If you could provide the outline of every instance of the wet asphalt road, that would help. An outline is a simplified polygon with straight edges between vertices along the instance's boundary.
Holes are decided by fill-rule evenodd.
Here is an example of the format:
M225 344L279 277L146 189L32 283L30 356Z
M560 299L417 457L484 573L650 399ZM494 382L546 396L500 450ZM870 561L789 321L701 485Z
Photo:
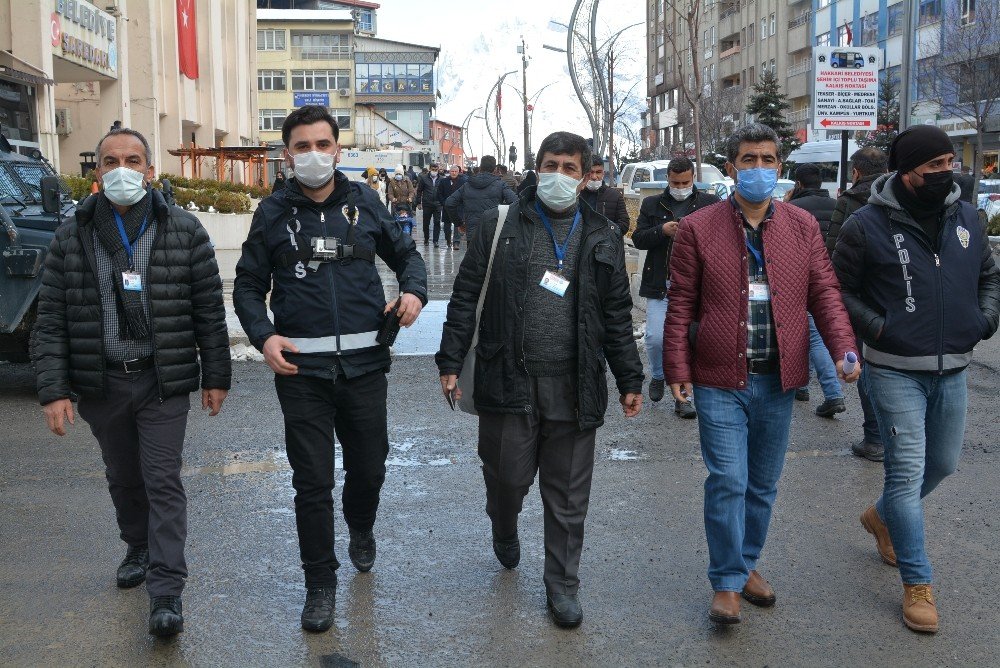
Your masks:
M534 487L521 519L522 562L516 571L503 571L492 554L472 416L451 412L440 397L432 360L425 356L398 357L390 377L390 461L376 529L380 554L371 574L357 574L346 557L346 538L338 534L335 547L341 560L336 626L325 634L306 634L297 624L304 595L292 506L292 490L272 376L261 363L236 362L233 390L219 418L192 411L185 454L184 480L189 498L188 583L184 598L186 631L172 642L155 641L146 633L148 602L144 587L122 592L114 587L114 571L122 555L97 445L82 421L62 440L50 435L33 395L33 375L26 365L0 365L0 665L39 665L588 666L735 665L755 666L996 665L1000 622L995 603L1000 580L996 564L1000 460L996 403L1000 388L1000 341L983 343L970 373L970 417L960 469L927 500L927 526L943 629L935 636L917 636L903 627L900 617L901 589L896 571L882 564L857 518L880 489L881 466L853 458L847 448L860 434L860 410L852 387L847 393L849 411L830 421L812 415L821 392L814 382L812 403L796 405L792 441L761 569L777 590L778 604L767 611L744 604L744 623L719 631L708 622L707 552L701 518L704 468L699 456L696 422L676 419L667 404L647 404L638 419L625 420L615 405L600 435L581 571L584 623L579 630L557 630L545 616L541 504Z

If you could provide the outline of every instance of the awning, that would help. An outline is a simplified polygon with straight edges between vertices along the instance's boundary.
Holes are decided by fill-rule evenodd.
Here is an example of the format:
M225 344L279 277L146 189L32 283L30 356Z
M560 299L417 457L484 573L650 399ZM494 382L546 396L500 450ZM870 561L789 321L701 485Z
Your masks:
M0 75L6 78L20 81L34 85L54 85L55 81L47 77L44 72L17 58L7 51L0 51ZM23 70L30 69L37 73L30 73Z

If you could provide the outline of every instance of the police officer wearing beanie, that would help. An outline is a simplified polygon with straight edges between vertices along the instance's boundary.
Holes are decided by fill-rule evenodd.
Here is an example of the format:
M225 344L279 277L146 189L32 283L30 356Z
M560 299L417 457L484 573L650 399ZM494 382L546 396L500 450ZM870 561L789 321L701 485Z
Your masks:
M404 328L413 324L426 301L426 267L413 242L389 216L375 189L351 180L334 168L340 151L338 125L323 106L305 106L288 115L282 127L286 165L295 171L284 189L263 200L258 207L236 271L233 302L245 332L275 374L275 384L284 419L287 454L293 473L296 518L307 596L300 623L305 630L326 631L333 622L338 563L334 551L334 432L342 443L344 472L343 511L350 535L349 555L357 570L367 573L375 562L376 546L373 531L388 451L386 374L390 365L389 347L376 341L380 326L393 308ZM387 305L375 259L377 255L395 272L402 296ZM265 298L272 289L270 306L275 321L269 320Z
M898 567L903 585L903 619L907 627L918 632L935 632L938 628L931 566L926 552L922 500L956 468L963 444L967 406L966 368L972 361L974 345L996 333L1000 316L1000 277L984 229L973 206L960 200L960 187L954 183L951 165L955 153L948 135L935 126L919 125L900 133L890 146L889 167L897 171L875 180L868 203L849 216L836 244L833 260L854 329L864 344L862 350L865 361L862 378L870 394L884 446L884 486L882 496L861 515L862 526L875 537L881 560Z

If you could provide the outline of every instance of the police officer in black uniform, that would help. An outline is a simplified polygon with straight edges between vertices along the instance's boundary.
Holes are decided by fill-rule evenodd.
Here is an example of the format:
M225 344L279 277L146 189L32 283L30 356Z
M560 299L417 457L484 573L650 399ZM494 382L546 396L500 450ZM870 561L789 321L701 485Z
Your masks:
M334 431L342 444L344 470L343 511L350 534L349 557L360 572L371 570L376 555L373 531L388 451L386 374L390 365L389 347L376 340L384 322L394 313L403 327L413 324L426 301L426 267L410 236L403 234L373 190L349 179L336 169L339 127L323 106L305 106L288 115L282 129L287 166L295 171L284 189L263 200L258 207L236 271L233 303L246 334L276 375L275 384L284 419L287 454L293 473L297 526L307 594L301 621L305 630L326 631L333 623L338 562L334 553ZM376 254L385 261L398 277L401 297L387 305L375 261ZM265 300L274 280L270 305L275 321L269 321Z

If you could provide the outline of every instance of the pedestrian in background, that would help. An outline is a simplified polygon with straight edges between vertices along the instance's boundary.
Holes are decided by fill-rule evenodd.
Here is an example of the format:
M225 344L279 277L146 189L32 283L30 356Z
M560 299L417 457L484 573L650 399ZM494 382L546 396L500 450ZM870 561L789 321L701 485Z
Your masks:
M437 193L438 185L444 180L440 175L440 168L438 163L434 162L426 173L419 177L415 193L415 199L421 204L423 213L423 240L424 246L428 246L431 240L431 224L433 221L433 247L438 248L441 229L441 218L442 208Z
M373 190L374 190L380 200L384 200L386 195L385 185L380 176L378 171L373 167L368 167L364 174L366 184Z
M709 474L705 484L704 510L709 556L709 577L714 593L708 617L717 624L740 623L740 596L757 606L773 606L777 595L757 569L767 532L788 443L795 389L808 379L809 326L807 313L812 313L827 345L838 355L837 370L843 376L844 355L855 350L850 324L818 226L803 209L771 199L781 168L778 135L768 126L753 124L737 130L728 140L726 170L737 186L732 198L683 217L676 233L671 256L671 281L664 339L664 371L676 400L697 398L701 450ZM844 379L853 383L861 370L856 369Z
M516 177L506 166L501 164L497 168L502 182L509 187L512 191L516 191L518 185L518 181Z
M698 189L694 180L694 163L684 156L674 158L669 162L667 170L668 186L663 192L643 199L632 240L635 247L646 252L639 293L646 301L645 343L650 369L649 399L656 403L663 399L665 388L663 364L663 347L664 325L668 308L668 290L670 286L670 256L679 221L685 216L721 200L716 196ZM694 419L697 415L691 396L681 400L675 400L675 414L685 419Z
M392 179L388 183L388 198L391 210L398 203L405 202L412 207L414 206L415 187L413 183L406 175L401 164L395 167Z
M446 248L458 250L459 246L460 234L457 228L457 221L453 220L447 208L443 205L449 197L466 183L467 179L461 172L459 165L450 165L448 177L439 182L437 188L438 201L441 206Z
M472 176L464 186L447 198L445 205L453 221L460 221L461 232L467 235L470 241L475 233L485 212L495 210L499 204L513 204L517 199L516 195L500 178L497 172L497 163L495 157L487 155L480 160L480 173Z
M795 185L788 200L790 204L797 206L812 215L818 224L825 244L828 248L832 214L837 203L822 186L822 172L816 164L804 163L797 166L794 173ZM843 391L837 376L836 367L816 327L812 314L809 318L810 336L810 377L814 370L824 395L824 401L814 410L817 416L829 418L846 410ZM808 384L797 389L795 395L795 400L807 402L810 398Z
M379 168L379 177L384 193L384 203L388 211L390 205L389 198L389 185L390 179L387 170L384 168Z
M591 150L583 137L559 131L544 139L539 149L539 185L498 220L497 208L484 212L480 231L470 237L470 244L456 279L436 360L444 395L461 399L456 383L478 324L473 400L479 416L479 454L482 460L494 551L501 565L512 570L520 561L518 517L537 470L544 509L545 561L544 581L548 607L557 626L573 627L582 623L578 572L593 473L596 431L603 423L608 400L606 366L610 364L626 416L636 416L641 408L642 367L632 333L631 300L621 235L591 209L577 204L591 160ZM495 234L501 236L496 241L489 283L486 276ZM476 312L481 293L488 287L481 315Z
M286 179L285 175L282 169L279 168L276 173L272 186L271 193L275 192L284 188Z
M623 195L618 189L607 185L604 181L605 172L603 160L599 158L595 158L589 172L584 191L580 194L582 200L601 215L616 224L619 231L624 235L630 230L631 224Z
M830 231L827 237L827 249L832 255L844 221L857 210L868 203L873 183L888 171L886 154L877 148L867 147L857 151L851 156L852 172L852 187L844 191L837 200L835 209L831 217ZM857 387L864 418L863 427L863 439L852 444L851 448L854 455L878 462L883 461L883 446L879 428L863 376L857 383ZM861 349L862 341L856 330L857 348Z
M971 204L975 204L973 197L975 182L970 166L964 164L961 168L961 174L954 179L960 188L960 200Z
M182 455L191 393L201 388L202 407L217 416L231 386L231 362L221 279L209 235L194 215L167 203L150 184L155 175L148 141L136 130L116 126L96 144L97 176L103 190L79 204L75 220L58 227L46 258L39 299L34 351L38 394L52 433L66 435L65 422L75 423L71 397L79 395L79 412L98 442L122 540L129 546L116 574L118 588L132 588L145 581L150 600L149 633L166 638L183 631L182 594L188 572L184 552L187 530L187 502L181 478Z
M386 315L393 311L405 328L415 321L426 301L426 268L414 244L389 215L371 188L336 171L339 129L326 107L309 105L291 112L282 127L286 163L296 173L284 190L259 202L237 267L232 299L243 329L275 374L275 386L284 419L285 443L295 491L295 514L306 593L301 619L302 629L320 632L329 629L334 620L338 562L334 548L334 433L342 445L344 474L343 512L350 538L347 553L358 572L369 572L376 560L375 524L389 447L387 428L387 374L390 364L389 348L377 339ZM399 282L400 299L388 305L375 260L377 255L394 271ZM273 320L268 316L268 292Z
M936 632L940 623L932 587L933 576L925 545L923 499L956 469L963 445L967 407L967 366L972 362L974 345L996 333L1000 316L1000 277L986 233L974 206L960 199L962 190L953 180L954 149L948 135L937 126L917 125L897 135L890 146L888 167L897 173L880 177L873 185L868 205L855 211L845 223L835 250L834 262L853 324L864 344L865 378L884 443L884 487L881 497L860 515L864 528L876 538L878 552L885 563L898 566L903 585L903 621L910 630Z

